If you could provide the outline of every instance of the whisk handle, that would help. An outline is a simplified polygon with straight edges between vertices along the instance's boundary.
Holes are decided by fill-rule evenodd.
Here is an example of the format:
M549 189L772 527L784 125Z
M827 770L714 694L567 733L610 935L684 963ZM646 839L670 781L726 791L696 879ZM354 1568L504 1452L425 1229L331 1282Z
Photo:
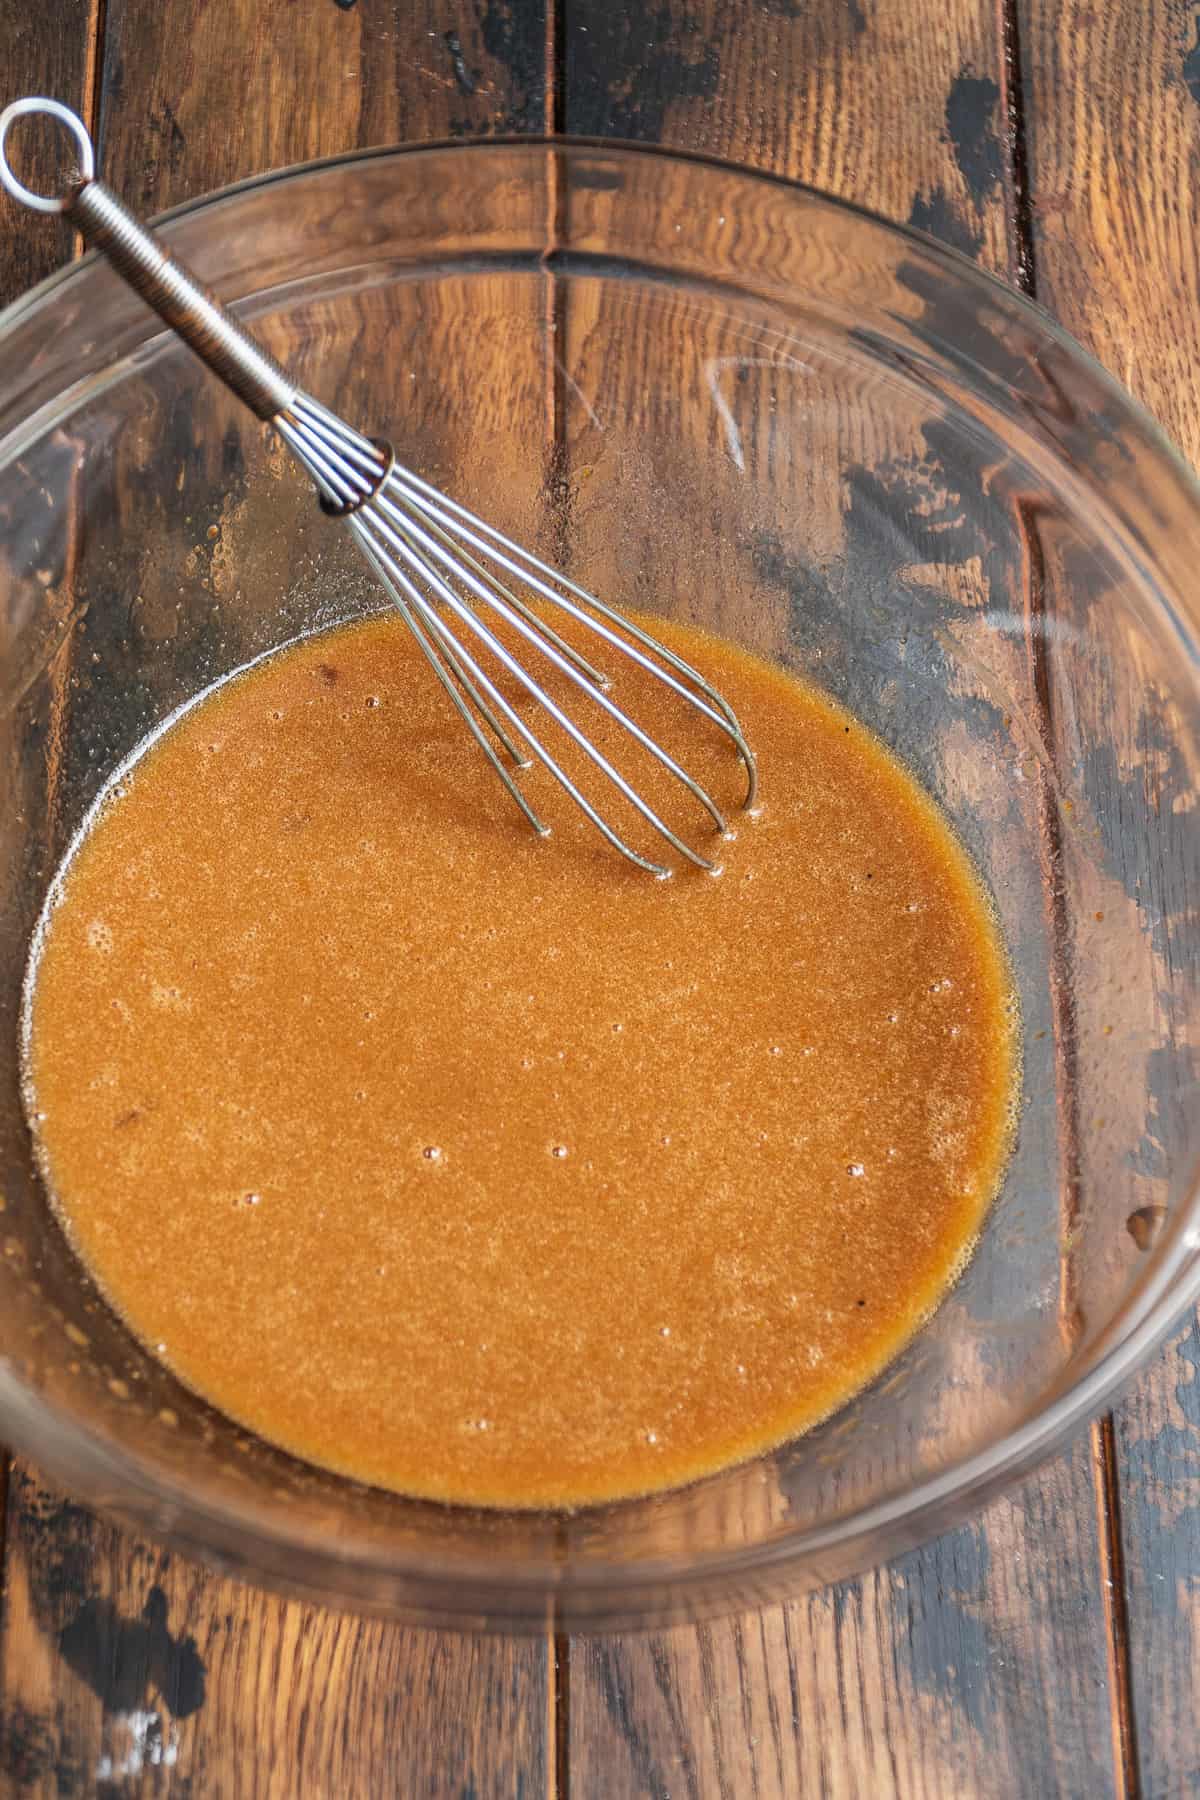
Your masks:
M101 250L120 275L201 358L217 376L263 420L271 420L293 403L298 389L272 357L250 336L220 301L142 225L112 190L96 179L77 188L66 211L90 245Z
M93 145L81 119L60 103L39 97L15 102L0 113L0 183L20 202L37 210L61 213L69 217L89 243L103 253L120 275L258 417L268 422L293 405L299 390L281 367L235 319L228 309L140 222L113 191L95 177ZM65 125L75 139L81 167L60 196L36 195L17 180L5 155L6 134L17 117L29 114L46 115Z

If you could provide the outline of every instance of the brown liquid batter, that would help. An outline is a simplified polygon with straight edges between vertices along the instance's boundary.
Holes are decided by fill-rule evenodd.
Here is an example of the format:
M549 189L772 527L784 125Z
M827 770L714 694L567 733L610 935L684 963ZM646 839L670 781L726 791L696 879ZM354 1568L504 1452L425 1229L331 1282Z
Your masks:
M997 1185L1010 1141L1018 1038L1007 965L990 910L967 859L928 800L871 735L814 691L680 626L661 634L704 669L748 722L764 773L761 816L738 815L719 878L689 871L664 884L621 863L537 774L529 792L556 824L550 844L530 834L461 728L397 617L386 613L291 647L229 682L182 716L118 782L69 859L35 966L26 1068L48 1180L73 1244L128 1325L190 1385L238 1421L313 1462L414 1495L499 1505L569 1505L644 1492L702 1475L800 1432L843 1402L894 1356L960 1269ZM620 699L664 730L721 797L736 801L740 778L727 748L622 672Z

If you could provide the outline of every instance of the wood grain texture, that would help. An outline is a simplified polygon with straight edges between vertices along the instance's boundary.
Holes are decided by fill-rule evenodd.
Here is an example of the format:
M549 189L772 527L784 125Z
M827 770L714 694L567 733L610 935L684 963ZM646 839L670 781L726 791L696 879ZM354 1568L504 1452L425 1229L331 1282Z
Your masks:
M1011 268L1013 189L999 8L989 0L954 0L930 13L910 0L697 0L651 0L637 7L603 0L566 0L564 15L565 127L569 132L630 138L714 154L786 174L926 230L1003 274Z
M1200 10L1192 0L1165 0L1155 7L1128 0L1097 7L1077 0L1019 0L1036 296L1151 410L1195 467L1200 467ZM1130 1786L1152 1796L1191 1793L1200 1785L1200 1534L1200 1332L1193 1321L1142 1378L1113 1418L1112 1458L1118 1482L1131 1698ZM1131 869L1144 870L1148 848L1128 842L1123 859Z
M1200 465L1200 118L1200 11L1193 0L1166 0L1152 6L1129 0L1096 6L1085 0L1019 0L1032 231L1038 298L1147 406L1194 465Z
M537 1795L552 1783L553 1747L548 1646L542 1641L482 1640L364 1623L222 1581L98 1520L17 1462L7 1494L6 1600L0 1619L0 1795L90 1795L95 1793L246 1796L441 1794ZM70 0L39 11L1 0L0 43L17 43L20 86L60 94L87 112L88 68L96 70L101 166L138 207L152 212L253 172L385 141L541 128L545 21L540 5L339 4L318 0L109 0L103 46L86 40L96 11ZM10 294L71 252L70 239L30 233L25 214L0 248L0 287ZM471 421L449 406L439 421L439 451L454 464L470 456Z
M412 1794L540 1795L548 1791L544 1649L533 1644L517 1654L505 1638L455 1637L351 1618L255 1592L118 1531L20 1471L14 1482L0 1737L0 1793L63 1799L96 1794L199 1796L260 1800Z
M92 0L66 0L58 17L48 9L28 7L23 0L0 0L0 44L4 45L5 99L40 92L63 100L88 118L92 104L94 64L91 37ZM0 306L4 306L70 259L76 247L75 232L60 219L31 214L0 194ZM23 143L15 134L9 146L19 175L35 190L50 192L61 170L53 137L31 128ZM0 1624L5 1616L4 1576L9 1458L0 1444ZM3 1702L3 1672L0 1664L0 1708Z
M66 0L57 8L30 6L25 0L0 0L0 43L3 47L4 84L3 103L20 95L42 93L62 100L87 117L91 103L91 63L89 52L91 0ZM0 307L7 304L71 257L75 233L61 219L28 213L0 193ZM51 192L62 169L53 135L31 126L23 139L14 132L11 143L18 174L35 191Z
M68 0L68 17L59 20L18 0L0 0L0 42L5 46L5 73L10 95L50 93L86 114L92 98L92 57L90 53L90 0ZM0 203L0 307L69 260L76 247L76 233L62 221L21 211L4 195ZM23 149L18 138L13 140L14 161L23 180L36 189L49 192L59 171L53 144L32 130ZM4 1586L9 1458L0 1444L0 1625L4 1619ZM4 1675L0 1666L0 1713L4 1704ZM0 1778L4 1777L4 1756L0 1750Z
M858 1800L902 1794L925 1800L1005 1800L1016 1794L1103 1794L1112 1790L1106 1734L1088 1744L1079 1723L1105 1716L1105 1682L1100 1595L1081 1595L1078 1571L1088 1558L1090 1531L1078 1514L1074 1490L1087 1479L1082 1466L1025 1485L966 1527L857 1581L731 1621L638 1637L576 1643L571 1667L571 1766L578 1793L620 1797L817 1795ZM1040 1547L1052 1538L1059 1556L1047 1560Z
M580 1793L943 1796L1119 1792L1117 1697L1109 1672L1110 1639L1093 1450L1086 1441L977 1521L889 1568L811 1600L722 1624L571 1646L568 1766ZM905 0L816 0L805 6L652 5L636 9L569 0L564 13L567 129L621 135L714 152L790 174L929 231L1013 281L1023 272L1007 43L1001 10L985 0L961 0L919 20ZM640 405L635 379L618 397L604 391L602 366L589 362L589 322L570 304L559 336L571 382L598 412ZM603 446L567 394L567 461L590 469L581 515L602 510ZM803 474L772 464L772 480L796 480L795 508L811 506ZM873 453L882 464L920 454L880 436ZM741 369L741 392L781 379L778 370ZM721 545L738 537L737 500L731 498ZM744 402L744 416L770 416L767 393ZM1019 653L1008 674L1016 692L1029 684ZM736 592L737 573L720 563L721 591ZM872 464L869 440L850 460Z
M137 210L151 213L250 174L361 147L418 139L539 131L543 128L545 17L542 0L490 0L476 8L432 0L361 0L350 6L324 0L109 0L100 115L107 178Z

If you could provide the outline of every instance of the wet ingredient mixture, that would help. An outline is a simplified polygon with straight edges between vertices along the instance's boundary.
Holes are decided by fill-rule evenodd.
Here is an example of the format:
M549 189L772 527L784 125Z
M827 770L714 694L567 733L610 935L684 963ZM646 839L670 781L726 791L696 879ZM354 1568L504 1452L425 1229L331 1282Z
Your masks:
M239 1422L312 1462L413 1495L516 1507L583 1504L686 1482L805 1430L877 1374L908 1338L962 1266L1002 1172L1010 1134L1018 1040L1006 960L989 907L965 854L914 782L864 729L817 693L726 646L674 625L661 633L723 689L751 730L764 775L761 815L738 815L722 873L657 881L622 863L535 772L530 793L556 825L549 844L530 834L448 707L399 618L385 613L300 642L234 678L185 712L115 783L67 860L33 967L27 1048L30 1106L53 1197L76 1249L132 1330L188 1384ZM628 671L619 696L686 753L695 774L735 805L741 776L726 746L677 718Z

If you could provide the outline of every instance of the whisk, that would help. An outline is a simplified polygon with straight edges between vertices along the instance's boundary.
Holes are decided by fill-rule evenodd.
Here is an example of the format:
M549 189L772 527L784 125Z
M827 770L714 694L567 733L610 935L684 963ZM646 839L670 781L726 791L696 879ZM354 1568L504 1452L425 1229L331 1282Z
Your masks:
M82 121L65 105L42 96L17 100L0 113L0 182L15 199L38 212L65 214L131 286L253 412L276 431L314 481L323 510L345 521L478 746L535 832L550 832L514 777L537 762L543 765L613 848L644 870L664 878L672 867L637 850L567 772L499 683L526 694L578 748L585 760L669 847L698 868L715 872L720 865L673 828L601 750L504 640L519 641L604 712L690 795L718 835L728 829L721 811L707 790L614 700L608 676L548 621L558 614L685 700L699 718L723 734L745 767L745 807L754 804L756 763L732 708L695 668L627 618L399 463L390 443L362 435L306 393L95 175L94 147ZM28 114L49 117L72 133L79 168L57 196L36 195L17 179L6 156L6 138L15 120Z

